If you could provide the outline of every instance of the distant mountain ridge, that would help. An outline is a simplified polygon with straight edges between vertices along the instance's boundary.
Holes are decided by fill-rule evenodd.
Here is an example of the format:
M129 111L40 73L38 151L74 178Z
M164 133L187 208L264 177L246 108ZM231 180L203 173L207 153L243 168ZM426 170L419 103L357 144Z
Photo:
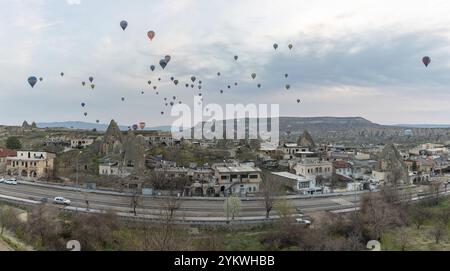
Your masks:
M49 122L37 123L37 127L40 128L66 128L70 129L91 130L95 129L98 131L106 131L109 125L109 124L82 122L83 121L66 121L64 122ZM146 130L151 130L170 131L171 127L172 126L159 126L155 127L150 127L143 129ZM118 126L120 130L124 131L128 131L128 126L125 126L121 125L123 126Z

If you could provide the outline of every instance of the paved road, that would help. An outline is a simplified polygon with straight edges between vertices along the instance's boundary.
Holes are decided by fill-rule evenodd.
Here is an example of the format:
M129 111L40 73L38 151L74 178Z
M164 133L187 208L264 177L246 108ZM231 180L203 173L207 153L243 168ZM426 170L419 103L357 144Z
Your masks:
M16 186L12 186L4 184L0 184L0 194L20 198L39 201L43 198L47 198L50 200L57 196L61 196L72 200L72 206L86 208L86 198L89 202L89 207L93 209L106 210L111 210L123 212L132 212L132 197L128 195L114 195L73 191L57 187L43 187L25 184L20 184ZM178 214L182 216L191 217L224 217L224 199L216 200L200 199L196 200L188 199L181 199ZM327 210L345 209L353 207L355 203L355 196L352 195L337 197L298 199L287 199L291 204L307 213L316 211ZM137 211L141 214L151 214L158 215L163 210L166 203L165 199L150 197L141 197L141 202ZM240 213L240 217L248 217L265 216L265 210L263 200L242 200L242 208ZM356 203L360 199L356 197Z

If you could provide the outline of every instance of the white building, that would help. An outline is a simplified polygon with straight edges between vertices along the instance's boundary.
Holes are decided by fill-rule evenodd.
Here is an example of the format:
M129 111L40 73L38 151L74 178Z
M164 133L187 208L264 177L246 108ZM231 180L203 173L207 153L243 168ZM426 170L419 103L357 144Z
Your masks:
M74 149L84 149L89 146L93 144L95 140L91 138L82 138L78 139L72 139L71 142L71 148Z
M327 177L331 177L333 172L333 166L332 162L312 159L305 159L298 163L293 167L293 169L297 175L301 175L307 177L317 176L321 176L327 178Z
M321 190L321 188L317 188L316 186L316 182L315 178L301 176L287 172L272 172L270 173L280 179L280 181L286 181L289 183L294 183L294 187L293 188L297 191L302 194L311 194L315 193L318 189Z

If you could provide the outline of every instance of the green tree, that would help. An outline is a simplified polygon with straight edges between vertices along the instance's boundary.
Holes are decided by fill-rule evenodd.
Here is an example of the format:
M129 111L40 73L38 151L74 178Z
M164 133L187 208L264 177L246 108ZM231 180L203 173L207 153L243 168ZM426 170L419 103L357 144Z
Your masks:
M7 148L9 149L18 150L22 148L22 145L20 141L17 137L8 137L6 143Z

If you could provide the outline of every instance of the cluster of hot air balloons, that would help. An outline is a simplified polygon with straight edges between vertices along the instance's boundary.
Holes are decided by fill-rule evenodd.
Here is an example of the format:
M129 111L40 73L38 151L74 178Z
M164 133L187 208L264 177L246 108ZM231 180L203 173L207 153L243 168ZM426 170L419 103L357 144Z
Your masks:
M170 77L171 82L176 86L183 85L187 88L196 89L200 91L204 90L202 82L197 76L192 75L185 83L174 77ZM172 59L171 55L166 55L161 59L159 61L159 65L164 72ZM31 76L27 78L29 84L33 89L38 82L42 82L45 78L41 77ZM171 101L168 97L163 97L163 106L167 107L174 106L177 100L177 96L173 96ZM81 81L82 86L90 86L91 90L95 90L94 77L90 76L87 81ZM220 94L224 94L224 87L231 89L233 85L238 88L239 84L237 81L231 81L218 90ZM133 130L143 129L147 126L145 122L139 122L141 123L130 126ZM129 22L123 19L120 23L121 30L125 31L129 28ZM431 64L431 58L425 55L422 59L423 64L427 67ZM151 30L147 32L147 36L152 43L156 35L155 31ZM152 80L148 80L146 83L156 91L159 86L152 84ZM261 77L255 73L251 73L250 78L255 81ZM280 49L280 44L274 43L272 48L276 51ZM155 72L157 66L153 65L149 65L151 72ZM286 90L291 90L291 85L287 83L283 85ZM237 54L232 57L237 64L240 58ZM289 50L293 50L294 45L290 43L287 46ZM207 92L201 93L198 93L202 100L206 93ZM257 87L262 89L262 84L257 81ZM87 104L84 102L81 103L82 108L86 108ZM289 78L289 74L285 73L283 78L288 79ZM217 77L221 77L222 73L217 71ZM163 81L161 77L157 78L158 83ZM65 73L61 71L60 76L64 78ZM121 101L125 102L126 98L121 96ZM145 95L145 91L140 91L141 95ZM297 99L297 103L301 104L301 99ZM84 111L85 118L89 114ZM161 94L157 90L156 95ZM162 110L161 115L166 114ZM179 101L177 102L181 104L183 102ZM101 121L97 120L95 121L98 123Z

